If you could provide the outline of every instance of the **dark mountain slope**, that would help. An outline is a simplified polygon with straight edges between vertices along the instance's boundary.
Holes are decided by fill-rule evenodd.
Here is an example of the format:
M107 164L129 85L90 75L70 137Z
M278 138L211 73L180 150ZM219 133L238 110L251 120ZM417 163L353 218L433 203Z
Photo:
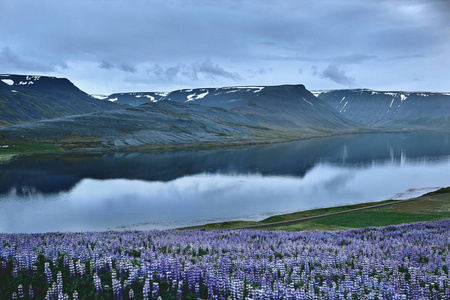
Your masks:
M450 94L423 92L389 92L375 91L364 89L358 89L356 90L342 90L320 91L314 92L319 98L327 102L345 117L353 121L369 126L387 129L433 129L450 128Z
M118 148L147 145L165 145L185 143L219 142L250 141L265 138L262 133L265 129L258 126L246 117L223 109L165 101L155 103L148 103L135 108L124 108L112 111L65 117L57 119L47 120L0 129L0 140L13 140L19 137L25 140L37 139L56 142L66 148Z
M280 86L252 87L235 87L182 90L171 92L164 100L191 103L197 103L204 106L221 107L246 116L261 126L276 130L291 136L303 137L341 132L350 132L360 130L361 128L343 117L328 104L312 95L303 85L282 85Z
M110 103L93 98L76 87L69 80L62 78L39 76L13 75L0 75L0 127L5 127L17 124L27 123L47 119L58 118L63 116L83 114L99 111L104 111L114 109L120 106Z

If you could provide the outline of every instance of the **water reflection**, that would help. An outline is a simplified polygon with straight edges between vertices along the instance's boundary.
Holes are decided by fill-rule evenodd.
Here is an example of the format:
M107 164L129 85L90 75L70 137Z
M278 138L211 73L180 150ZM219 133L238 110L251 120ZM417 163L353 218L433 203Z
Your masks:
M131 229L165 229L224 220L247 219L256 220L268 215L342 204L382 200L413 189L417 189L402 197L412 196L426 192L422 189L449 186L449 134L377 134L358 136L346 136L273 145L223 150L171 153L91 155L87 158L74 155L40 159L26 158L1 167L0 232L32 232L100 230L124 228Z

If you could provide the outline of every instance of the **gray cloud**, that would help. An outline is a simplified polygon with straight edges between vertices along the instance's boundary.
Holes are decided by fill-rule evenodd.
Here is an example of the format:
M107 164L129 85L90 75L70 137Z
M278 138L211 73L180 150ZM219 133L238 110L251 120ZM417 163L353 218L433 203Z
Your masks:
M219 77L227 78L231 79L236 80L242 79L238 73L235 73L227 71L222 67L217 64L214 63L209 59L206 60L202 61L192 65L192 69L196 75L197 77L200 73L201 74L208 77L212 79Z
M121 63L118 68L123 71L125 72L136 73L136 71L137 71L135 67L129 64L125 63Z
M110 63L106 61L102 61L99 65L99 68L109 70L114 67L113 66L111 63Z
M3 47L0 51L0 67L4 70L10 70L26 72L46 72L55 71L58 67L57 65L51 65L38 62L31 59L23 58L14 52L8 47ZM66 64L62 64L58 66L62 68L67 68Z
M222 67L216 63L213 63L210 59L206 59L189 65L183 64L179 64L172 66L167 67L163 67L158 64L147 70L148 74L156 79L169 82L173 82L181 77L187 78L196 81L200 80L203 76L213 80L221 78L231 79L236 81L241 78L239 74L227 71Z
M447 52L450 47L450 2L446 0L390 0L368 1L341 0L301 1L268 1L246 0L208 1L165 0L135 1L132 6L122 0L113 1L99 0L90 2L73 0L58 1L50 0L31 1L1 0L0 19L0 66L3 72L32 72L81 79L79 85L88 84L89 88L97 87L100 93L104 84L110 84L119 91L132 88L132 79L151 77L152 82L160 82L158 89L170 89L175 81L187 87L237 82L241 85L252 84L278 84L297 81L299 76L297 61L301 62L303 83L313 89L333 88L340 84L354 82L345 72L345 67L352 64L352 75L358 78L358 84L375 89L397 89L448 90L446 79L450 63ZM424 79L419 84L410 80L415 77ZM398 75L396 71L410 74L409 78ZM323 86L324 78L329 79L330 86ZM307 69L317 76L306 76ZM314 66L324 72L314 71ZM396 72L385 72L394 68Z
M344 69L339 65L334 63L327 65L326 69L321 72L320 77L331 80L339 84L348 86L352 86L356 83L355 82L354 78L347 76Z
M162 81L173 82L178 75L180 71L180 70L185 68L185 66L180 64L178 65L165 68L164 68L159 65L156 65L152 68L148 70L148 73L153 76Z

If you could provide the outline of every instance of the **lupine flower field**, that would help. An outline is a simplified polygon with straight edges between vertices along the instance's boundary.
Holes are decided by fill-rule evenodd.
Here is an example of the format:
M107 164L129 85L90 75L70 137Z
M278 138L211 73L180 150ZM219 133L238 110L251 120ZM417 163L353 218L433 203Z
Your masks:
M208 231L204 230L176 231L73 233L23 234L0 234L0 299L350 299L450 299L449 269L450 265L450 220L445 220L379 228L367 228L354 230L298 232L235 230Z

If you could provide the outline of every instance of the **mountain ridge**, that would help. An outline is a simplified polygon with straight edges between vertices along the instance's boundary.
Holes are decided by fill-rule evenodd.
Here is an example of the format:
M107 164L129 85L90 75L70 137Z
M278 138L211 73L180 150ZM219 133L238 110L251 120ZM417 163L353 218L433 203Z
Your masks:
M150 146L215 143L253 143L283 141L350 133L408 130L450 129L450 94L427 92L383 92L366 89L310 91L302 84L294 84L263 86L235 86L212 88L180 89L169 93L153 92L139 92L115 93L108 96L89 95L79 89L66 78L30 75L2 74L0 79L0 128L0 140L11 140L18 139L47 141L72 149L119 149ZM427 107L423 99L430 99L431 106Z
M61 78L45 76L8 74L0 74L0 127L7 127L41 120L58 118L64 116L84 114L99 111L105 111L118 108L115 104L102 101L94 98L79 89L69 80L65 78Z
M366 126L389 129L431 129L450 128L450 93L427 92L383 91L378 91L367 89L344 89L342 90L313 91L319 98L327 102L341 114L348 119Z

